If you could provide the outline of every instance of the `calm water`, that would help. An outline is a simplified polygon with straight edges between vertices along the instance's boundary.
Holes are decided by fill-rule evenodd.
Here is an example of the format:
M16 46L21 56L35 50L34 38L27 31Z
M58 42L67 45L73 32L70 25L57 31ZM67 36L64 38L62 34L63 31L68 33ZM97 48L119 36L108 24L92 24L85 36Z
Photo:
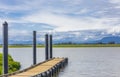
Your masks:
M54 51L54 56L57 57L68 57L69 59L69 63L68 65L63 72L60 73L59 77L74 77L72 76L77 77L120 77L120 48L116 47L114 48L110 47L108 48L55 48ZM22 68L20 69L23 69L32 65L32 48L10 48L9 50L9 54L11 54L14 59L14 60L18 61L22 64ZM45 57L43 56L45 55L44 52L44 48L38 48L37 53L37 61L39 62L44 61ZM3 50L1 49L0 49L1 52Z

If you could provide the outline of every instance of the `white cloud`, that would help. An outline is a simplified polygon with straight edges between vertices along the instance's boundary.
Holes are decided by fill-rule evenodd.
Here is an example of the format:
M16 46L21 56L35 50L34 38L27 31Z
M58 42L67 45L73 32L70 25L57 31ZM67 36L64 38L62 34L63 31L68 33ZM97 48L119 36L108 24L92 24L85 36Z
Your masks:
M113 3L118 3L116 4L120 3L120 0L110 0L112 4Z
M18 31L20 30L10 29L9 32L9 37L12 38L20 36L26 37L24 36L28 37L26 36L32 36L32 31L31 33L28 31L24 30Z
M120 33L120 25L118 26L116 26L108 29L107 32L108 34L119 33Z
M1 22L0 29L0 39L2 36L2 24L5 20L6 21L9 23L9 27L11 27L15 29L10 30L9 33L10 39L21 40L25 40L32 39L32 31L30 34L30 23L32 23L31 28L35 27L36 23L39 23L48 24L46 27L45 25L38 27L45 30L41 30L44 33L38 32L38 36L40 33L40 35L38 38L39 42L41 39L43 42L44 38L44 34L46 33L50 33L61 32L73 31L71 35L67 34L65 36L61 36L65 34L64 33L54 39L58 40L63 38L66 37L72 37L73 35L76 37L81 38L85 38L82 40L96 39L101 38L105 35L108 34L119 35L116 33L120 33L120 9L119 11L120 5L120 0L97 0L93 1L87 0L13 0L16 1L11 4L7 3L6 4L3 0L4 3L0 2L0 24ZM21 24L28 23L28 24L25 24L26 26L24 30L18 29L21 27L16 28L13 27L14 22L15 23ZM97 31L90 33L86 31L84 33L84 30L92 30L90 31L99 30L106 30L106 32L102 31L100 35L96 36ZM49 30L45 28L49 28L49 26L53 26L49 29L51 30ZM83 33L78 31L83 30ZM34 28L36 30L40 30L38 29ZM87 35L92 34L89 36ZM44 27L44 28L41 27L45 26ZM51 29L52 27L53 29L53 30Z
M88 13L89 10L85 8L86 9L81 9L81 10L74 13L75 14L81 14Z
M9 30L10 36L22 35L25 36L30 36L31 35L28 31L24 30L18 31L20 30L11 29Z
M59 1L54 0L48 1L50 0L13 0L15 1L14 4L10 5L9 2L5 1L7 2L2 1L0 4L0 10L5 12L20 11L29 11L33 12L39 10L46 9L47 10L51 9L51 10L59 8L56 6L64 6L64 8L69 9L67 8L73 6L73 7L80 4L82 0L70 0L72 1L68 0L57 0ZM60 7L60 9L64 9L62 8Z
M61 15L56 14L52 13L44 12L42 13L38 13L30 15L22 19L25 20L23 21L38 23L44 23L52 25L56 26L55 27L55 29L53 30L58 31L69 31L82 30L97 29L107 29L111 27L112 26L108 23L114 23L115 20L111 18L99 18L89 17L85 17L79 18L81 17L76 17Z
M120 6L120 0L110 0L111 3L116 4L115 7L116 8L118 8L119 10Z
M49 24L55 27L54 31L73 31L78 30L95 29L106 29L114 27L115 24L118 25L119 19L115 19L115 17L107 18L105 18L104 14L110 11L104 9L106 8L112 8L110 7L105 6L106 2L107 1L103 2L103 6L100 6L101 4L101 2L99 6L99 7L102 7L98 9L103 9L104 10L99 10L99 11L93 7L94 8L89 9L87 8L88 6L91 7L91 2L86 6L84 6L80 3L84 3L88 0L85 1L81 0L74 0L68 1L70 0L66 0L54 1L56 0L48 1L43 0L37 1L39 0L34 0L28 1L30 0L26 0L22 1L17 1L19 2L18 5L14 5L0 4L1 7L0 8L2 10L6 10L7 13L7 10L13 11L16 10L22 11L27 10L33 10L32 13L28 14L26 15L28 16L19 17L18 19L10 18L5 19L9 22L15 23L16 22L22 23L26 22L31 23L31 22L38 23L44 23ZM90 16L83 16L82 18L82 14L86 13L90 13L88 12L94 12L91 14L93 14L100 15L100 17L98 18L97 18ZM75 16L66 15L68 13L77 14L81 14L81 16ZM110 0L112 4L113 3L120 3L120 1L118 0ZM95 1L92 6L95 6L95 3L98 3L98 5L100 1ZM82 6L82 8L78 8L78 6ZM98 11L93 11L96 10ZM64 5L64 9L63 7ZM65 13L65 16L64 14ZM103 14L101 15L100 14Z
M88 5L83 8L78 8L77 4L78 5L82 4L81 3L85 3L85 1L81 0L74 0L68 1L70 0L51 1L47 2L49 1L39 0L41 1L35 0L30 0L32 1L27 0L23 1L17 1L18 3L18 5L10 5L2 4L0 5L2 10L11 10L11 11L15 10L19 10L23 11L26 10L30 10L37 9L31 12L33 13L27 14L27 16L20 17L17 19L11 18L7 18L6 20L11 23L17 23L15 22L22 23L26 22L31 23L31 22L38 23L42 23L49 24L55 27L54 31L73 31L78 30L95 29L107 29L115 25L115 24L117 25L119 21L119 19L115 19L114 17L110 18L106 18L101 15L101 16L102 17L98 18L87 16L81 17L83 16L73 17L75 16L66 15L68 13L77 14L81 14L81 15L85 13L89 13L89 11L91 12L96 9L95 8L91 9L86 8L89 7L87 6L92 7ZM101 14L102 12L103 16L109 10L98 10L100 11L95 11L91 14L97 14L96 16ZM120 1L118 0L109 0L113 3L119 3ZM102 9L106 8L106 6L104 6L105 2L101 8ZM93 4L93 5L98 2L101 2L99 1L95 1ZM65 7L63 8L62 9L62 4ZM101 5L100 3L99 7ZM82 6L84 5L80 5ZM91 5L91 2L90 3ZM65 13L65 16L64 14Z

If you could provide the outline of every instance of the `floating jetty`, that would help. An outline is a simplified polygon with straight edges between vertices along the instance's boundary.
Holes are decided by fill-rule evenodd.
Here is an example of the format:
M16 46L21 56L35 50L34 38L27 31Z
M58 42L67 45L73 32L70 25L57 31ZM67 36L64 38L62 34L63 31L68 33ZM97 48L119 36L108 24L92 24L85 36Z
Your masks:
M68 58L53 58L48 60L37 64L23 70L15 72L10 74L3 75L0 77L56 77L60 71L61 70L68 64Z

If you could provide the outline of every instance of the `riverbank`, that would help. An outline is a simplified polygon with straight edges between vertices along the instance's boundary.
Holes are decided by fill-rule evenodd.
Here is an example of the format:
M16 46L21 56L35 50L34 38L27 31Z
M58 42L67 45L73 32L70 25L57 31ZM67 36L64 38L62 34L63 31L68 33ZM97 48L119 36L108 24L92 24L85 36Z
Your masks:
M12 57L13 56L8 55L8 64L9 62L8 67L9 67L8 72L11 73L16 71L20 69L21 66L19 62L15 61L14 60ZM2 59L3 61L3 55L4 54L0 53L0 75L2 74L3 70L2 66L3 67ZM2 76L0 76L0 77L1 77Z
M57 44L55 45L52 46L56 48L60 48L73 47L120 47L120 44ZM9 48L28 48L32 47L32 45L9 45ZM43 45L37 45L38 48L42 48L46 46ZM0 46L1 49L3 47L1 46Z

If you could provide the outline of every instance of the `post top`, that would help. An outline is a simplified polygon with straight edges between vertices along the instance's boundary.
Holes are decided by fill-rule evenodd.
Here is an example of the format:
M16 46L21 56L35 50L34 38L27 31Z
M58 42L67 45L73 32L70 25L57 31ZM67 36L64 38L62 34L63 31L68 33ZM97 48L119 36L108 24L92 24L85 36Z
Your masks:
M48 36L47 32L45 35L46 36Z
M34 32L36 31L34 30L33 30Z
M2 24L4 25L8 25L8 23L6 21Z

